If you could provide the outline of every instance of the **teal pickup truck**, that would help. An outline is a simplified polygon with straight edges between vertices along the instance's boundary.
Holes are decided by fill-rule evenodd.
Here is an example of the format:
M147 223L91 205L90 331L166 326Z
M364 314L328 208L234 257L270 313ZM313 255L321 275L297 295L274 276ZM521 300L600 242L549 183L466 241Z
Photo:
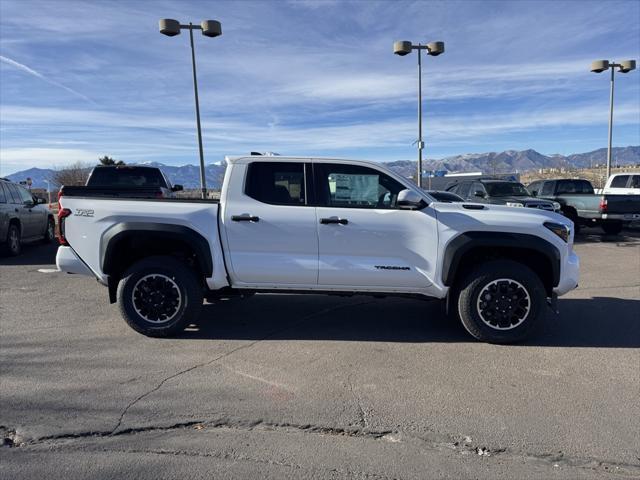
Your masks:
M583 225L592 226L599 225L606 234L619 234L625 224L635 220L640 220L640 195L606 194L599 195L594 193L593 185L588 181L583 179L555 179L536 181L528 185L528 189L533 196L550 200L560 203L562 213L574 222L576 231Z

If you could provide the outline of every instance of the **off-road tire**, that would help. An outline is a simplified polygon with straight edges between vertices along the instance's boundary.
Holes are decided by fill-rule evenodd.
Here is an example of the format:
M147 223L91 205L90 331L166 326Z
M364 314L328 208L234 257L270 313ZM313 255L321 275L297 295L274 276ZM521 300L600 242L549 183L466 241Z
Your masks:
M466 330L475 338L484 342L504 344L520 341L533 333L545 318L546 292L544 286L538 275L525 265L511 260L492 260L481 264L466 275L455 290L452 306ZM520 297L513 302L520 304L517 307L509 302L511 297L508 292ZM491 305L496 305L502 301L507 313ZM499 315L496 317L483 319L483 315ZM483 301L488 296L493 297L491 301ZM491 321L496 321L495 327L490 325ZM496 295L490 291L497 288ZM511 311L512 319L507 319ZM522 305L527 304L526 310ZM483 294L483 299L478 298Z
M127 269L118 285L117 298L120 313L128 325L137 332L150 337L163 337L172 336L183 331L188 324L197 319L203 303L203 288L194 271L181 261L169 256L154 256L140 260ZM159 318L148 319L157 315Z

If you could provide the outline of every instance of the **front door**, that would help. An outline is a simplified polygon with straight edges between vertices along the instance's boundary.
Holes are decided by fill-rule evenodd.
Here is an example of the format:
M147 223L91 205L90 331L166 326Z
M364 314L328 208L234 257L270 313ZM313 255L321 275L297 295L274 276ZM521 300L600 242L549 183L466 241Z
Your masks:
M226 248L230 262L228 266L235 286L253 286L266 288L270 285L282 287L313 286L317 285L318 263L318 243L315 208L309 204L307 196L310 167L301 162L268 162L258 160L234 165L229 183L233 185L244 185L243 189L229 189L222 214L227 243Z
M397 287L421 289L429 287L435 274L437 258L437 226L435 212L428 207L421 210L401 210L396 205L398 193L406 187L384 172L362 165L338 163L314 163L314 173L318 199L319 277L318 283L320 287L346 286L371 290L389 291Z

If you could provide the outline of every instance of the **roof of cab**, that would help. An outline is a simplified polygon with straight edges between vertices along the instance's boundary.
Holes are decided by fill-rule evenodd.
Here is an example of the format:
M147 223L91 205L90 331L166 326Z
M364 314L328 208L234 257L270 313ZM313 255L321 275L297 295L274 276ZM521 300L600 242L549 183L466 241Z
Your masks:
M291 156L257 155L245 155L241 156L226 156L225 161L229 164L238 163L244 160L272 162L301 162L317 161L340 162L359 163L369 165L380 165L380 163L372 161L353 159L321 157L301 156Z

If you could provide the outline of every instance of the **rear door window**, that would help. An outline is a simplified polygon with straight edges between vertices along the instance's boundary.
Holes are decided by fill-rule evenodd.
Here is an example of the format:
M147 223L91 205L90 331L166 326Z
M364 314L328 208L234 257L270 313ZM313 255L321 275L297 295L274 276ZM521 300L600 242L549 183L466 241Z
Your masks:
M247 177L245 185L245 194L254 199L267 204L282 205L305 206L307 202L306 196L305 163L281 162L254 162L248 165Z

